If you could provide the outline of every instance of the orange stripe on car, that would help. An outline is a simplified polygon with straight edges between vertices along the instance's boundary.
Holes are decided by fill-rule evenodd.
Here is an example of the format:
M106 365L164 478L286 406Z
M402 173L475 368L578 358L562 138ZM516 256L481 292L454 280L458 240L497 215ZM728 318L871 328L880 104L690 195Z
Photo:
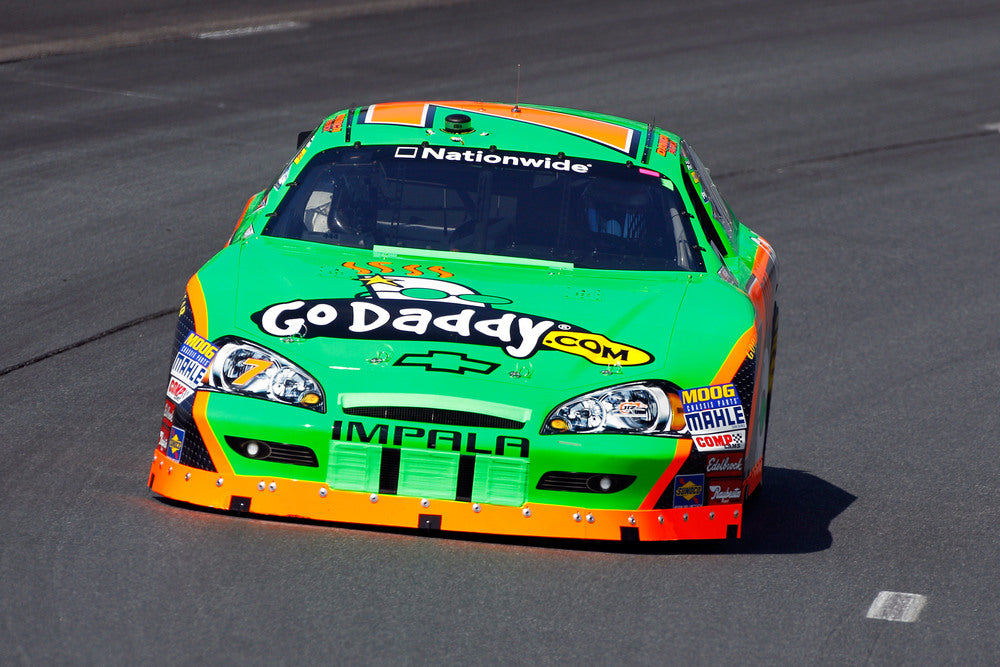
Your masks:
M202 440L212 460L220 474L231 475L235 473L229 462L208 422L207 415L207 409L210 393L199 390L196 394L192 410L192 416L196 424Z
M651 510L662 495L691 453L692 443L692 439L680 439L677 443L673 458L670 464L654 485L649 493L640 505L640 509L645 510Z
M731 381L750 350L756 345L757 339L756 327L750 327L737 341L732 348L725 361L720 368L711 384L720 384L727 383Z
M570 133L596 142L622 152L629 153L634 143L635 130L615 123L573 115L555 111L525 107L519 107L519 111L514 111L514 106L492 103L457 102L439 102L438 105L464 111L517 120Z
M249 208L251 204L257 195L255 194L248 199L243 210L238 219L234 227L233 231L229 240L226 244L228 246L232 241L235 236L236 232L242 223Z
M194 321L195 332L200 336L207 339L208 335L207 309L203 290L197 275L193 275L189 281L186 287L189 304L191 308Z
M401 102L403 103L390 103L376 104L369 107L365 115L363 122L367 124L388 124L421 127L425 125L429 107L428 103Z

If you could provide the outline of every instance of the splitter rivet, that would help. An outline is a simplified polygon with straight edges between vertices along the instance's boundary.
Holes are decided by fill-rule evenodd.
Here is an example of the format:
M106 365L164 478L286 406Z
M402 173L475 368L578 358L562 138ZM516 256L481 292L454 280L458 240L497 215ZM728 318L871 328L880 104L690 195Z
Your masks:
M276 482L272 482L268 485L268 489L271 493L275 491L277 487Z
M688 520L688 514L686 513L684 514L683 515L683 521L687 522Z
M661 514L659 517L658 515L658 522L662 525L664 522L664 518Z
M257 486L258 490L262 491L265 490L266 486L266 482L262 480L262 481L259 482Z
M324 498L327 496L328 492L327 488L322 486L319 490L319 495Z
M633 515L628 517L628 522L629 524L634 526L636 522L636 521Z
M224 481L222 477L221 477L216 480L216 485L217 487L221 487L222 486Z
M739 514L739 510L734 510L734 518L738 518Z
M370 500L373 504L378 502L378 494L373 492L370 496Z
M575 522L580 522L582 518L581 513L577 512L572 515Z
M480 504L476 503L472 505L472 508L474 513L478 513L482 510Z
M587 523L594 523L595 519L595 517L591 514L586 515L586 517Z
M530 508L526 507L522 509L522 512L523 516L527 518L531 516L531 512Z
M709 513L709 519L714 521L715 515L714 511Z
M189 472L185 474L185 481L189 481L191 477L191 473Z
M429 499L423 498L425 499L421 499L420 503L422 507L426 508L429 507L430 503Z

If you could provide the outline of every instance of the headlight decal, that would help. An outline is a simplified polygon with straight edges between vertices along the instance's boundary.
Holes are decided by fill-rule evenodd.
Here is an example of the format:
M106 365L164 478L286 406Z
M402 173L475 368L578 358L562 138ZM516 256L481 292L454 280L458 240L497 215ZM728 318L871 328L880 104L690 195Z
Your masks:
M297 365L280 355L257 344L234 337L225 337L217 341L218 347L204 381L206 388L222 392L253 397L325 412L325 400L323 390L313 377Z
M655 435L672 433L671 428L680 423L675 417L679 399L669 397L677 392L665 383L653 381L642 381L622 384L589 392L565 402L550 412L542 427L541 434L580 433L622 433Z

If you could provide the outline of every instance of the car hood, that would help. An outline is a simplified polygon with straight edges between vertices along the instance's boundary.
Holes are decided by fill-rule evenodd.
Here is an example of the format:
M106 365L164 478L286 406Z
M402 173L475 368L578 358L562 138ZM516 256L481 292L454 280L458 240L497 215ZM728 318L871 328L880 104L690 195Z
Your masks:
M700 273L599 271L545 263L448 253L388 249L362 250L256 237L225 253L236 266L215 268L235 276L237 284L231 323L216 319L211 334L234 333L260 343L292 359L323 379L332 373L379 368L378 375L352 374L366 384L390 386L433 380L431 393L442 392L441 383L529 383L538 388L580 389L651 377L691 384L701 380L675 377L679 372L703 374L702 368L717 369L743 327L735 334L706 319L704 303L737 291ZM209 295L213 314L221 310ZM692 365L691 355L707 360Z

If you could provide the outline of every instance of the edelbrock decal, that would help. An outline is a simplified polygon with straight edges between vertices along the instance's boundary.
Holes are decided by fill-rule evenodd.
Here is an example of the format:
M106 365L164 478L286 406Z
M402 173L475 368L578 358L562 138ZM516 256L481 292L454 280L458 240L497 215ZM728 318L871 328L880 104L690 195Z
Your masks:
M499 347L509 356L516 359L527 359L540 349L551 349L580 356L595 364L642 365L652 361L654 357L645 351L571 324L524 313L493 308L493 304L511 303L507 298L482 295L467 286L444 280L413 276L391 276L376 274L357 276L369 292L352 298L297 300L273 304L252 314L250 319L265 333L278 337L312 338L316 337L465 343L475 345Z

